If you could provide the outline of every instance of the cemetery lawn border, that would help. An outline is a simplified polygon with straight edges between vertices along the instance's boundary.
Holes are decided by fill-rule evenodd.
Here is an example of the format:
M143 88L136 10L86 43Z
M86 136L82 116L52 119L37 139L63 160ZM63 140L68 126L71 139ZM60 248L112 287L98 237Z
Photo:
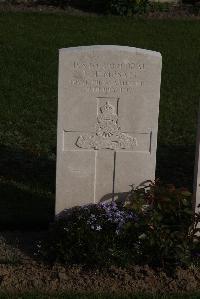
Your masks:
M52 294L32 293L6 294L2 293L0 296L1 299L199 299L200 297L200 293L177 294L165 295L167 294L136 294L122 295L100 294L83 294L79 293L75 294Z

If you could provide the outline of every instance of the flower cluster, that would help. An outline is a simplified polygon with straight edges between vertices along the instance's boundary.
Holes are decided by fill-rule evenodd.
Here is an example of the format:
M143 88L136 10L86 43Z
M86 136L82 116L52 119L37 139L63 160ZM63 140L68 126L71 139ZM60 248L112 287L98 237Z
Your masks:
M101 231L106 225L106 223L114 224L115 228L115 233L118 234L120 233L124 225L125 224L130 221L137 221L137 218L132 211L127 211L119 208L115 201L110 201L112 202L106 202L100 203L96 205L96 210L91 211L90 210L91 206L88 205L83 207L84 210L90 211L89 219L88 217L87 221L87 225L89 225L91 229L92 230L97 231Z
M116 234L119 234L125 223L126 223L129 221L137 221L137 217L130 211L120 210L115 201L110 201L112 202L100 203L99 205L104 211L106 217L108 221L114 224L116 224Z
M191 262L195 265L200 265L200 242L199 233L200 213L196 213L193 217L192 206L192 194L181 189L152 182L146 187L136 188L131 191L123 201L108 201L96 204L89 204L72 208L63 212L50 227L49 233L42 243L38 243L36 255L46 258L51 262L59 262L69 265L79 264L89 266L114 266L116 265L125 266L145 264L155 267L165 267L167 271L171 271L178 266L188 266Z
M87 219L87 224L90 225L91 229L94 230L98 231L102 230L102 226L99 224L98 223L99 221L97 220L99 220L97 216L95 214L91 214L88 220Z

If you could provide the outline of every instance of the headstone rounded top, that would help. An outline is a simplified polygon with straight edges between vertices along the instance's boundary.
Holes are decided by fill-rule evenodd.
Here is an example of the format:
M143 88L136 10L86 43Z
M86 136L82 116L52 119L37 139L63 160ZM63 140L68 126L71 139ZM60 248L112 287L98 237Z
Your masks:
M149 55L154 56L160 58L162 57L160 53L160 52L149 50L134 47L115 45L94 45L90 46L82 46L63 48L59 49L60 52L65 52L65 51L69 52L73 51L83 51L81 52L92 50L108 50L113 51L111 50L118 51L124 51L131 52L137 54Z

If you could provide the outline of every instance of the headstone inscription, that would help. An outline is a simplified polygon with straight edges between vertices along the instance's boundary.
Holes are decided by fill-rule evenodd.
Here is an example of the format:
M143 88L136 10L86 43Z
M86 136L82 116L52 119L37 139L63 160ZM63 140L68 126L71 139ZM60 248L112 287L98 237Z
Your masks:
M137 185L149 179L154 179L155 171L159 105L161 73L161 53L124 46L87 46L70 48L60 50L59 59L58 113L57 152L56 204L56 214L67 208L90 203L96 203L104 199L113 198L118 194L122 194L130 189L131 184Z

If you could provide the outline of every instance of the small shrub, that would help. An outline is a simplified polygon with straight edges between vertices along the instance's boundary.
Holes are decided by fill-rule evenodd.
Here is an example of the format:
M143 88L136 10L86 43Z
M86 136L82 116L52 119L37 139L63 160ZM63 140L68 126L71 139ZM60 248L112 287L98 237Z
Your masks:
M138 244L139 249L137 263L146 263L153 266L168 268L176 266L183 266L189 263L191 259L190 244L191 243L188 234L189 228L191 228L193 220L192 209L192 194L183 188L177 189L172 185L164 186L158 182L154 183L150 183L146 188L140 187L131 191L125 204L126 208L132 211L136 211L140 221L138 229L140 233Z
M193 226L192 199L192 194L183 188L177 189L172 185L164 186L158 182L154 183L150 182L147 186L141 186L130 191L124 202L117 202L113 201L105 203L87 205L82 207L77 207L67 211L51 225L48 239L39 246L39 251L42 256L55 263L55 261L67 264L98 265L102 266L136 264L142 265L147 264L154 267L160 267L169 270L177 266L184 266L189 265L194 257L198 260L200 251L199 249L200 241L197 235L198 230L199 215L195 215L195 221Z
M136 218L133 212L119 209L115 202L94 205L94 204L81 207L77 207L67 211L50 227L49 238L42 246L39 243L40 253L45 256L50 260L70 264L104 265L119 264L123 264L128 257L123 247L123 236L122 232L124 224L130 221L134 222Z
M54 3L56 6L56 4L60 6L66 6L66 5L78 8L89 11L91 11L104 14L109 14L121 15L130 16L136 13L141 13L145 12L148 5L148 0L83 0L85 1L79 0L47 0L51 3Z
M146 12L148 3L148 0L110 0L109 9L110 12L117 15L124 15L129 16L133 15L137 13L142 13Z

